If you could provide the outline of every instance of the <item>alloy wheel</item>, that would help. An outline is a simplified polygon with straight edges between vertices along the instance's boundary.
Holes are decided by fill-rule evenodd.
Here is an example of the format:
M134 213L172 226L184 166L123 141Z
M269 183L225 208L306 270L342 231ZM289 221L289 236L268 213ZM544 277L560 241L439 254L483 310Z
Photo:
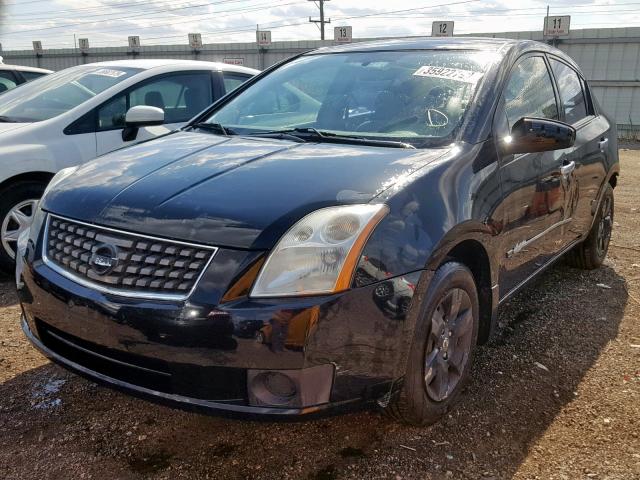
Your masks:
M473 311L471 299L466 290L455 288L448 291L441 299L431 318L431 330L425 351L424 374L424 381L427 394L432 400L437 402L445 400L451 395L459 382L468 363L472 345L473 331Z
M38 199L28 199L17 204L11 208L3 220L0 231L0 235L2 246L11 259L15 259L18 238L20 234L30 227L37 207Z

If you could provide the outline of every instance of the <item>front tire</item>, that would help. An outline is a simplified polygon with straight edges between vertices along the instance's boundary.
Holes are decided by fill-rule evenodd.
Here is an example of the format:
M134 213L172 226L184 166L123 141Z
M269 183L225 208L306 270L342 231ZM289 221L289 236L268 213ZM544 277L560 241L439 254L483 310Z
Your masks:
M386 409L387 413L401 422L418 426L428 425L437 421L455 404L468 379L478 336L479 322L479 306L477 288L472 274L467 267L457 262L447 262L437 270L431 282L425 299L422 305L409 355L407 369L402 387Z
M614 213L614 200L613 189L611 185L607 184L603 193L598 212L596 216L592 227L586 239L581 243L572 249L566 256L567 261L571 266L582 269L590 270L598 268L602 265L607 254L612 232Z
M15 268L15 255L18 236L25 230L29 228L39 200L44 192L46 184L33 181L26 181L13 184L0 193L0 269L6 272L12 272Z

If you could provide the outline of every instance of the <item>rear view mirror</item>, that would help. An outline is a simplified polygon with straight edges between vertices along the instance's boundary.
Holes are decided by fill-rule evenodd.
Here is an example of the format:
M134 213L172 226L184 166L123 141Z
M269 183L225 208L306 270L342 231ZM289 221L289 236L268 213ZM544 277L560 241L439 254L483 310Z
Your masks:
M162 125L164 121L165 114L163 109L151 106L143 105L138 105L130 108L127 112L125 118L125 127L122 133L122 137L123 141L131 141L136 138L139 128L147 126Z
M512 129L511 135L503 140L503 148L505 152L509 154L530 153L559 150L568 148L574 145L576 136L576 130L570 125L554 120L535 118L523 117L515 123Z

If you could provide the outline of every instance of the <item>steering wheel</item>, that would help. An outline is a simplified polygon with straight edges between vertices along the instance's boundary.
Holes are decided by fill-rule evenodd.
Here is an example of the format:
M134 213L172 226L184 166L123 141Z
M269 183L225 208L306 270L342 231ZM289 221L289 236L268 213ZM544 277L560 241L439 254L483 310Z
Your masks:
M449 119L447 115L441 111L437 109L433 108L428 108L426 114L427 112L427 126L436 128L440 128L445 126L449 124Z

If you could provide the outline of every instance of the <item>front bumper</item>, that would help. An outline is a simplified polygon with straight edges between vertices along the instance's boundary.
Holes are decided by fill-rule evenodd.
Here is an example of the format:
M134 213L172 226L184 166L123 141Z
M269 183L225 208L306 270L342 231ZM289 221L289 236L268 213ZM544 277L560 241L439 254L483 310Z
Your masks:
M84 376L139 396L188 408L255 414L281 415L300 415L389 396L396 380L402 377L413 323L408 312L394 309L393 305L408 304L410 292L397 290L404 298L382 300L376 297L376 284L329 296L289 299L253 300L245 297L225 304L203 302L207 293L200 288L186 301L179 302L125 298L92 289L74 282L49 267L40 259L27 258L20 266L18 292L24 315L22 326L26 336L37 348L54 361ZM281 372L295 380L299 398L287 404L260 401L252 390L253 379L261 372ZM403 278L416 285L422 272L415 272ZM221 267L214 262L203 279L216 277L213 272ZM228 259L232 254L223 252L214 259Z
M59 365L84 377L102 384L137 396L183 408L190 408L198 410L213 410L256 415L279 415L283 416L308 414L325 410L328 406L337 407L339 403L319 405L312 408L275 408L251 406L230 402L212 401L163 392L117 379L88 368L65 357L46 347L30 329L26 319L21 317L21 326L25 335L32 345L48 358ZM352 402L341 402L344 404Z

